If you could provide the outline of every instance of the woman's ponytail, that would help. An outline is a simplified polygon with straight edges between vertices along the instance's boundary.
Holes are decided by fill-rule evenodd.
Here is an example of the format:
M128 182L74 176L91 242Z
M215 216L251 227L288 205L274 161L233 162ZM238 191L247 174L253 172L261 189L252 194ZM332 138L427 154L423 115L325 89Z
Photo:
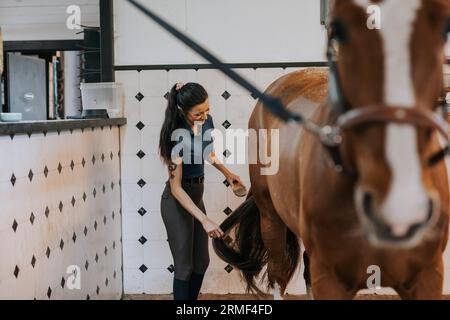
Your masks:
M171 153L174 143L171 139L171 135L174 130L178 128L180 120L181 115L180 111L178 107L177 98L177 85L174 85L171 89L169 93L168 102L165 112L165 118L161 129L159 145L160 154L164 162L168 165L171 161Z

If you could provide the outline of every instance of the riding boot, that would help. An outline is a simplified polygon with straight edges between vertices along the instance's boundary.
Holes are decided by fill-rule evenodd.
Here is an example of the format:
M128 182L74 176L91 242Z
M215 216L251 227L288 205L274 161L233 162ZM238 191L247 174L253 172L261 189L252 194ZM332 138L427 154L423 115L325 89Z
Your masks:
M189 294L190 300L197 300L202 284L204 278L204 274L202 274L192 273L189 283Z
M173 292L174 300L188 300L190 299L189 288L189 280L181 280L174 278L173 285Z

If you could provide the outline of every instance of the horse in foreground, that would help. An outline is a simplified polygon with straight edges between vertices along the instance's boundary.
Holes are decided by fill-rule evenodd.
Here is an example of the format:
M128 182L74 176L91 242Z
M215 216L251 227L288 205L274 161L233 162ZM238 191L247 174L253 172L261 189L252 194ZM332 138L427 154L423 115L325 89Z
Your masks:
M301 238L305 251L305 281L315 299L352 299L360 289L367 289L368 267L377 266L381 272L381 287L393 287L403 299L436 299L442 296L444 274L443 255L448 236L449 200L449 183L442 142L448 140L446 120L436 116L438 97L442 90L443 79L444 47L449 29L450 0L337 0L332 7L328 47L330 70L310 69L285 75L270 85L265 93L281 98L287 109L309 116L317 125L338 127L341 141L335 145L326 145L315 135L294 123L283 123L258 102L249 121L249 129L279 129L279 171L272 175L261 175L262 163L250 164L251 193L246 201L222 223L223 230L235 230L235 241L214 240L214 248L221 258L241 270L249 290L261 293L256 280L266 265L268 285L283 294L299 263ZM372 4L379 5L382 19L381 29L368 29L366 8ZM266 146L270 154L271 135L256 144Z

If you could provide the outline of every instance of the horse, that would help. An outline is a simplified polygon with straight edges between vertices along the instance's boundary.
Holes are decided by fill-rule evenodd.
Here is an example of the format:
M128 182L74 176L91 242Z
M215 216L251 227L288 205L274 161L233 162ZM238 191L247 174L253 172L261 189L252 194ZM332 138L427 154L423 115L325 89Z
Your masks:
M282 122L258 101L248 122L251 130L274 129L279 131L279 169L276 174L263 175L260 170L266 166L260 161L249 165L251 188L247 199L220 225L230 236L214 241L214 248L218 256L241 271L249 292L263 293L256 281L266 267L267 287L281 297L301 261L300 245L304 245L305 279L309 294L316 299L353 299L361 289L367 289L370 268L376 266L380 272L380 282L377 286L393 288L402 299L440 299L443 291L443 253L447 244L449 212L449 182L443 147L448 135L447 123L438 117L437 101L443 87L444 48L450 23L450 0L338 0L332 3L328 36L330 69L308 69L287 74L273 82L266 90L266 94L280 98L288 110L309 116L311 121L325 128L338 128L340 142L334 145L324 143L315 133L292 122ZM381 29L368 28L368 5L378 5L381 13ZM257 148L266 147L270 154L271 135L264 138L258 137ZM232 228L235 232L235 239L230 238Z

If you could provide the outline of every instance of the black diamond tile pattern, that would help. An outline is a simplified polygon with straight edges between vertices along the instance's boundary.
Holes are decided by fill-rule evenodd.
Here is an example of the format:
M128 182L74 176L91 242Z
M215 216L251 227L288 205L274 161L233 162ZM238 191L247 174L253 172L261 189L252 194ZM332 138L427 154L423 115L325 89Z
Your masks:
M76 234L74 231L72 238L73 242L75 243L77 238Z
M228 180L225 179L223 182L223 183L227 188L230 184L228 181Z
M226 100L228 100L231 96L231 95L228 91L224 91L222 95L222 97Z
M72 206L74 207L74 206L76 202L75 198L73 195L71 202Z
M147 239L143 236L141 236L138 241L143 245L147 242Z
M46 254L47 258L49 258L51 253L51 251L49 247L47 247Z
M140 120L136 125L136 127L140 130L142 130L145 126Z
M230 155L231 157L231 152L227 149L223 152L223 154L227 159Z
M148 269L143 263L139 268L139 270L143 273L145 273Z
M63 238L62 240L61 238L59 246L62 251L64 247L65 242L64 244Z
M28 174L28 177L30 181L31 182L33 178L34 175L31 169L30 170Z
M137 156L141 159L146 155L141 149L137 154Z
M95 260L97 264L98 263L99 257L97 253L95 256Z
M167 91L164 95L164 98L168 100L170 95L169 91L168 93Z
M58 168L57 167L59 174L60 174L62 170L62 166L61 163L59 163Z
M174 271L174 267L175 266L171 265L166 269L171 273L175 272Z
M82 162L81 162L83 167L85 167L86 162L84 157L83 156Z
M44 169L44 174L47 179L48 174L49 170L48 172L48 168L46 165Z
M70 164L70 165L72 172L74 170L74 166L75 166L73 159Z
M12 174L10 181L14 187L16 180L16 178L14 174Z
M50 287L48 287L47 294L47 295L50 300L52 292L52 291Z
M138 92L135 97L139 102L143 100L144 96L141 92Z
M234 268L230 265L228 265L223 269L227 272L230 273L233 269Z
M20 271L20 270L18 266L16 264L14 271L14 275L17 279Z
M85 266L85 270L88 270L89 264L87 260L86 259Z
M15 232L16 232L18 225L17 221L14 219L12 226L12 228L14 231Z
M146 182L142 179L140 179L137 184L142 188L145 186Z
M30 219L29 219L32 225L34 224L35 216L33 212L31 212L30 217Z
M228 206L226 209L225 208L223 212L227 215L231 214L232 212L232 211Z
M34 255L33 255L31 260L31 264L34 269L36 263L36 259Z
M50 211L48 207L48 205L45 210L45 216L48 218Z
M64 277L62 277L61 283L61 287L64 288L65 286L65 282L66 282Z
M87 196L85 192L83 192L83 201L86 202L86 200Z
M228 129L231 125L231 123L227 120L223 122L222 125L225 129Z
M142 206L138 211L138 213L142 216L144 216L147 212Z
M60 201L58 208L61 213L63 209L63 203Z

